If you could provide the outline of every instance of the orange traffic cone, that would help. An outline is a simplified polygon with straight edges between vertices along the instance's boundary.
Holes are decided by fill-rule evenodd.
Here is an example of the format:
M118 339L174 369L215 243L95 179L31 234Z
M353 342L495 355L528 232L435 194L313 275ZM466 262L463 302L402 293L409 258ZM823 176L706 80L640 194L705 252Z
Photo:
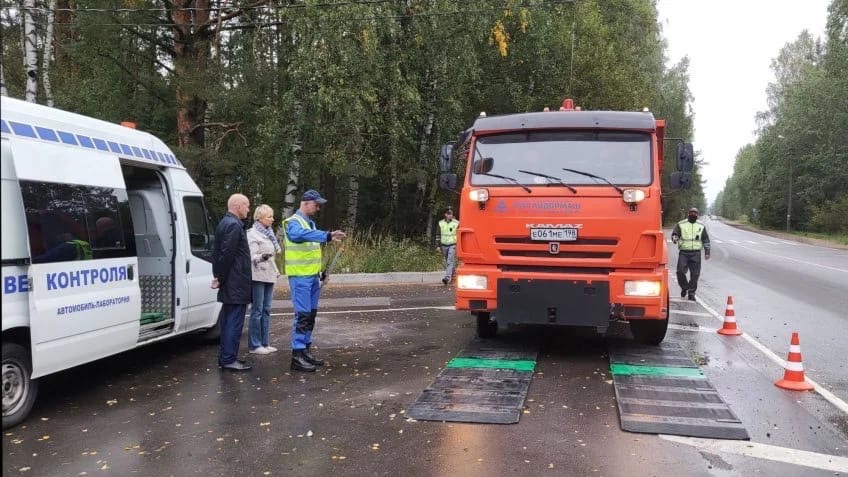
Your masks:
M724 320L722 328L717 331L719 334L731 336L741 335L742 331L737 328L732 296L728 296Z
M784 378L774 383L778 387L790 390L807 391L815 389L813 385L805 381L800 346L799 337L797 332L793 332L791 340L790 349L785 367L785 371Z

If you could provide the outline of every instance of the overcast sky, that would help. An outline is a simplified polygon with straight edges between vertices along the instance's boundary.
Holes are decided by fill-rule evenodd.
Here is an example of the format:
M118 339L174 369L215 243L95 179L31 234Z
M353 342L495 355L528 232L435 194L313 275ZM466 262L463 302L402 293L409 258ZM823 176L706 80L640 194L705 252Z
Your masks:
M766 87L775 78L769 64L784 45L795 40L805 28L815 37L823 37L829 0L658 0L659 17L668 46L669 62L675 63L684 56L690 57L690 89L694 97L694 145L708 165L701 172L706 181L705 191L708 203L712 202L732 172L735 155L742 146L755 140L756 112L766 110Z

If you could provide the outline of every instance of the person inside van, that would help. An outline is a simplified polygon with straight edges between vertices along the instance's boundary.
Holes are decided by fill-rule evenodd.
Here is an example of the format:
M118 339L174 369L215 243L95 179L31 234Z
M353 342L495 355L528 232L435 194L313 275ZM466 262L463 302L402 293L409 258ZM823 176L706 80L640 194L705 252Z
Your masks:
M123 234L118 228L114 219L108 216L104 216L97 219L95 223L96 237L93 241L94 247L98 249L106 249L110 248L121 247L123 240Z
M77 238L72 234L68 232L64 232L57 235L53 246L42 254L33 258L33 263L46 263L78 260L91 259L92 257L91 248L89 243L83 240Z

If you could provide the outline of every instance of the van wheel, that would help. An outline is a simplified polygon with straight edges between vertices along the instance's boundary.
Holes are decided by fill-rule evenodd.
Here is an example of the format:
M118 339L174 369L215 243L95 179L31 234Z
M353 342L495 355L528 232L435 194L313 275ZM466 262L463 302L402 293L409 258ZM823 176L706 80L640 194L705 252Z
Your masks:
M217 344L220 342L221 326L221 314L220 312L215 325L201 332L200 333L200 339L204 342L210 344Z
M487 339L496 337L498 327L497 325L497 321L492 319L489 312L480 312L476 314L477 326L477 337Z
M38 387L38 381L31 379L32 368L29 353L26 348L15 343L2 343L2 402L3 415L2 428L6 429L18 425L29 415L36 398Z

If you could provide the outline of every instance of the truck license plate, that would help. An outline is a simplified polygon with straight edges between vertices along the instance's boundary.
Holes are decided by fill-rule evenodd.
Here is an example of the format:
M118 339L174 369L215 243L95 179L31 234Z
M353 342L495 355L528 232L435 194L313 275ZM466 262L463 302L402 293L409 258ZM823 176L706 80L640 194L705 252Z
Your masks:
M530 231L530 239L536 241L576 241L578 233L576 228L532 228Z

